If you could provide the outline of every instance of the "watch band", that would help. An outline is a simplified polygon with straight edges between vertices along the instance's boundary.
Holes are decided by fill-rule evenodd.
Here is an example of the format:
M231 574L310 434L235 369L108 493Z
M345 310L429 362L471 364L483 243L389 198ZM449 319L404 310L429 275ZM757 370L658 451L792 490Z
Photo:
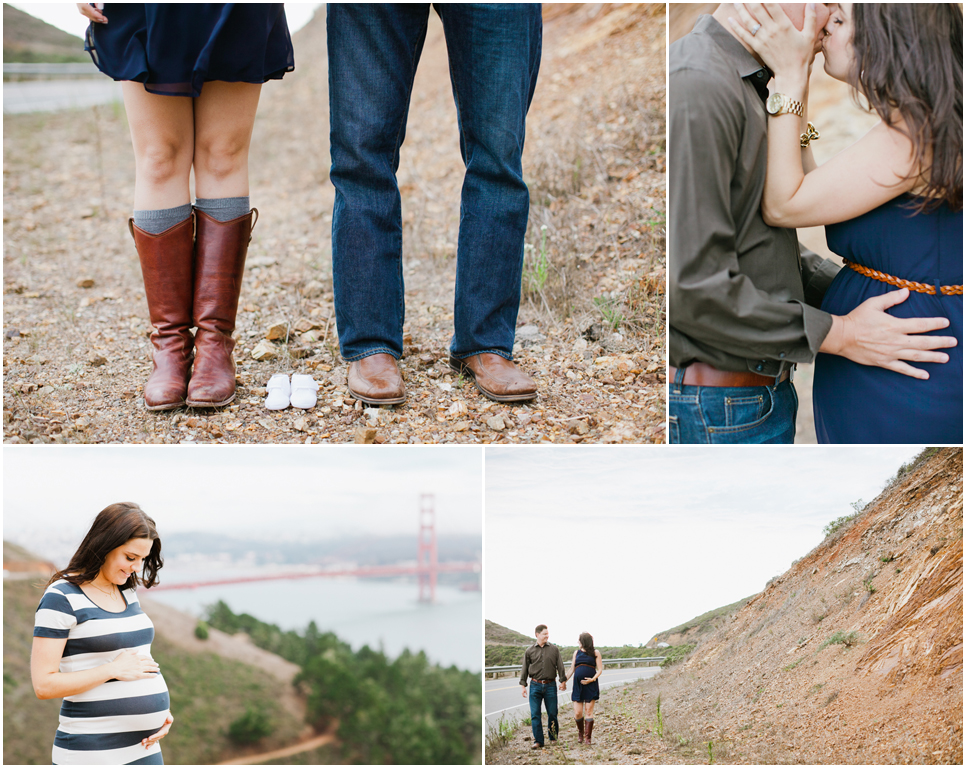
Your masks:
M794 114L801 118L804 114L803 104L799 101L792 99L784 94L779 93L775 93L770 95L766 103L766 108L769 114L773 116L778 116L784 114Z

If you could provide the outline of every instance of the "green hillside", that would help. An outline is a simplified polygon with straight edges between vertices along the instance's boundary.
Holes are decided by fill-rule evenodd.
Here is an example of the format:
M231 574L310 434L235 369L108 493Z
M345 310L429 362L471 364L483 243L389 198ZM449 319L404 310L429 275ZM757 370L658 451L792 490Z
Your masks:
M533 643L535 639L532 635L526 635L498 624L489 620L485 620L485 643L499 645L514 645L527 647Z
M3 62L39 62L90 62L90 56L84 51L83 42L80 38L63 31L12 6L3 4Z
M232 723L245 715L249 702L257 702L260 712L271 727L271 733L257 743L260 749L268 750L290 745L296 741L303 724L292 722L277 703L283 684L259 669L209 653L191 654L158 637L152 647L152 653L162 669L170 691L174 725L161 744L165 761L169 764L209 764L240 755L243 751L229 739L228 730ZM3 590L4 627L3 662L3 764L50 764L52 743L57 726L60 700L41 701L35 697L30 678L30 653L35 612L43 591L40 580L4 581Z

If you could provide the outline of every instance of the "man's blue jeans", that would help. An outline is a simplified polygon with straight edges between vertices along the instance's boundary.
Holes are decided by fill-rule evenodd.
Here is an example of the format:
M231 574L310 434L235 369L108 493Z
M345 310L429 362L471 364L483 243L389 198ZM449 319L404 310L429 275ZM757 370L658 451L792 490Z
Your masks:
M794 387L789 379L776 386L730 387L687 386L671 382L669 389L669 442L673 444L773 444L794 442L798 400Z
M379 352L402 356L404 309L401 202L396 177L415 74L426 34L430 4L328 4L327 9L331 162L330 178L336 190L332 231L334 299L341 352L351 362ZM521 161L525 132L525 117L534 92L542 49L542 21L540 4L437 4L436 9L444 26L452 87L458 114L461 152L466 169L462 190L455 295L454 330L450 352L458 359L489 351L511 360L520 298L524 242L529 210L529 193L523 178Z
M557 697L557 689L554 682L546 683L541 683L531 680L530 685L529 698L531 721L534 743L544 744L544 737L541 710L541 701L543 701L547 711L548 719L548 733L551 741L555 741L559 732Z

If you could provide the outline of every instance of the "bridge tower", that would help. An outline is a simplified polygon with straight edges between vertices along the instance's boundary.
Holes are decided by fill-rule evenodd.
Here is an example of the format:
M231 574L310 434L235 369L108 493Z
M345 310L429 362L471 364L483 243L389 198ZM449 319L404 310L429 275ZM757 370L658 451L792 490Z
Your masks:
M435 603L435 592L437 577L437 547L435 527L434 494L420 494L419 510L418 566L419 594L419 602Z

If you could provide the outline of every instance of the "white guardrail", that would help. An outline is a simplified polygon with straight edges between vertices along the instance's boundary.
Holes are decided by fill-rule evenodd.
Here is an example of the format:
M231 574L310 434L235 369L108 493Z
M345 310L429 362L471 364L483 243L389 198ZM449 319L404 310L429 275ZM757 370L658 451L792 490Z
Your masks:
M57 78L87 76L100 76L100 72L92 62L64 63L12 63L3 63L3 78L38 77Z
M604 659L603 664L605 667L612 666L618 667L626 665L634 667L643 664L649 665L652 663L659 663L664 661L666 657L647 657L615 659ZM522 665L508 665L500 666L486 667L484 671L485 677L497 678L504 675L517 674L522 671ZM564 663L565 667L570 667L570 661Z

